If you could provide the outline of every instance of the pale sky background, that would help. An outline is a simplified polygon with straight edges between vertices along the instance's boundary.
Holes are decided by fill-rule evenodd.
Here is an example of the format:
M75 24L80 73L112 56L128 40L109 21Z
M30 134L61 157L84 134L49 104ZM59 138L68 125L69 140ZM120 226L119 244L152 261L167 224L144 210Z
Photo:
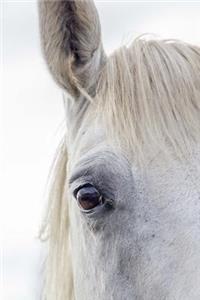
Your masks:
M40 52L37 9L36 1L4 1L0 0L1 4L1 55L3 66L3 92L2 96L3 144L3 173L4 177L3 192L1 199L1 230L3 227L3 239L1 239L1 249L4 248L4 295L3 300L34 300L39 299L39 293L41 266L41 259L40 244L36 238L44 205L44 191L49 168L55 149L64 130L64 115L61 92L56 86L48 73ZM165 38L176 38L200 45L200 1L192 2L162 2L106 1L95 1L99 10L105 48L109 53L125 41L129 41L142 33L153 33Z

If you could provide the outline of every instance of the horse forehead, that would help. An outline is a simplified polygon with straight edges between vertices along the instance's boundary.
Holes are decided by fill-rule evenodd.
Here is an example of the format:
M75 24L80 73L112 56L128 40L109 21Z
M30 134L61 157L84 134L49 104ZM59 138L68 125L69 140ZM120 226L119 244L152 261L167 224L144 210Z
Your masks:
M162 208L168 205L176 207L180 207L186 205L186 207L190 207L191 209L195 206L200 206L200 179L200 147L198 146L193 152L193 154L186 161L175 159L167 162L163 160L163 155L158 155L151 161L146 169L141 171L132 166L132 171L136 189L138 194L142 194L146 207L151 206L155 206Z
M185 161L177 159L176 158L167 160L164 153L155 153L153 155L150 148L148 152L149 156L147 160L148 164L147 167L139 167L135 159L129 160L129 166L132 171L133 184L139 186L148 188L153 194L153 190L158 195L164 191L168 191L175 192L177 188L180 192L182 186L184 191L186 188L196 190L200 194L200 145L196 145L191 152L192 153ZM70 148L73 150L69 152L76 153L73 157L74 162L79 161L83 154L95 155L97 159L100 154L103 162L104 160L107 165L107 161L112 162L114 156L110 157L109 153L115 153L118 158L119 163L120 161L119 168L125 161L125 167L127 167L127 162L125 153L121 154L115 147L106 141L106 138L104 124L100 124L94 120L88 124L88 120L85 121L81 127L75 139L71 143ZM96 160L94 158L90 163L94 165Z

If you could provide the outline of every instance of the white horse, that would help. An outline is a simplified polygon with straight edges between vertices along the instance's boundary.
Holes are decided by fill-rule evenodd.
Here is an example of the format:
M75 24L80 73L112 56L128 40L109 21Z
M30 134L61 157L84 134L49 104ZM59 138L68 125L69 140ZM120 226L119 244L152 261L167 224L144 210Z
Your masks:
M49 69L55 80L64 89L67 126L67 134L62 143L56 158L52 181L47 217L43 232L48 232L49 253L46 264L46 276L44 292L44 299L53 300L200 300L200 94L200 48L179 41L162 41L150 40L144 37L138 38L128 47L122 47L107 58L102 46L100 25L97 12L92 1L82 1L40 1L39 7L42 47Z

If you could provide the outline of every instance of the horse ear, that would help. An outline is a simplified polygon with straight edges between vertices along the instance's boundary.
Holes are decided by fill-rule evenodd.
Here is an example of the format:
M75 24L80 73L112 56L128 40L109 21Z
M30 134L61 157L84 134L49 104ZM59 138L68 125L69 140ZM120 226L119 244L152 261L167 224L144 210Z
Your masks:
M80 89L84 89L88 94L93 95L95 94L95 88L101 68L105 61L106 57L103 50L101 39L101 27L97 11L92 0L77 0L71 1L67 0L63 1L59 0L53 1L39 0L39 13L41 37L43 52L49 68L56 82L73 96L78 97L80 93Z

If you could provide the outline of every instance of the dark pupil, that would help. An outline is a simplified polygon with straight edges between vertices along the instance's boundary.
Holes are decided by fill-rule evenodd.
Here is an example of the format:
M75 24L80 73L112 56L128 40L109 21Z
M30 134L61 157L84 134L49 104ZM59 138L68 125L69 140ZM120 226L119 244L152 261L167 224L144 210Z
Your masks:
M90 187L82 187L78 192L77 191L76 198L80 205L84 210L89 210L95 207L100 204L101 204L101 196L99 192L92 186L88 186Z

